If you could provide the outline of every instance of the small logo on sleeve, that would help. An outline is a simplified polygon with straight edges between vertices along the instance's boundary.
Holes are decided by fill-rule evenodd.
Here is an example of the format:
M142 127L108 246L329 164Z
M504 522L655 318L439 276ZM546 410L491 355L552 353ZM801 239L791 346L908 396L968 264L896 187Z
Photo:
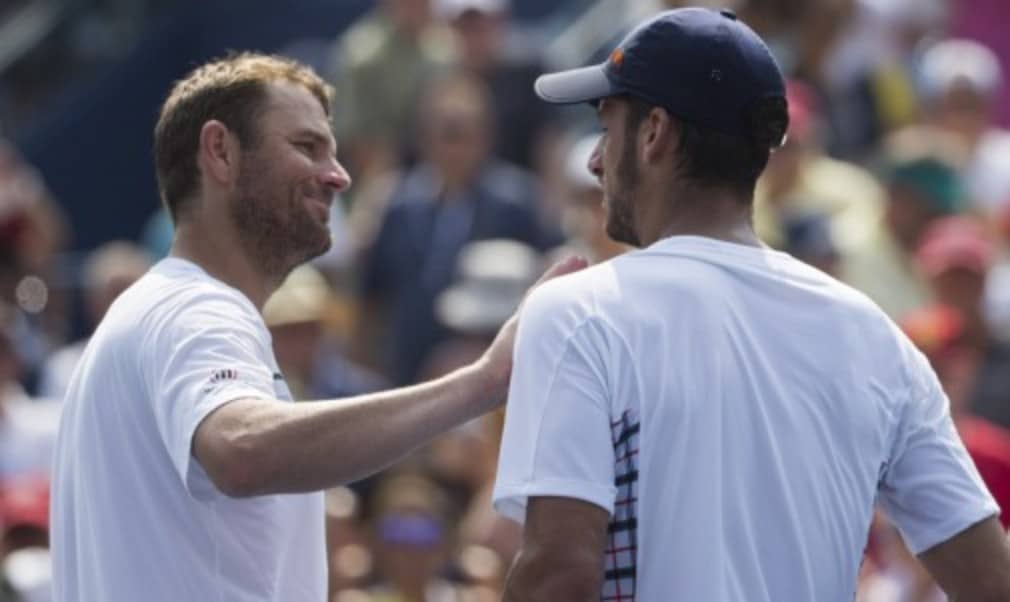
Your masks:
M209 381L210 384L215 384L227 381L233 381L238 379L238 371L235 369L219 369L213 373Z

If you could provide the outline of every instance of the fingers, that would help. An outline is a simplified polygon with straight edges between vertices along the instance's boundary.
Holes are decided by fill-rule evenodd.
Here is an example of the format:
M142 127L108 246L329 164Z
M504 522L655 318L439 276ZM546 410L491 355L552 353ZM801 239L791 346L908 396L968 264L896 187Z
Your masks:
M501 388L503 398L507 389L509 375L511 371L512 353L518 321L518 311L508 319L500 329L493 342L482 357L485 373L490 375L491 381ZM584 269L588 264L586 259L576 256L570 256L552 265L529 290L550 279Z
M552 265L537 281L532 288L534 288L544 282L553 278L581 270L589 264L585 258L578 256L570 256Z

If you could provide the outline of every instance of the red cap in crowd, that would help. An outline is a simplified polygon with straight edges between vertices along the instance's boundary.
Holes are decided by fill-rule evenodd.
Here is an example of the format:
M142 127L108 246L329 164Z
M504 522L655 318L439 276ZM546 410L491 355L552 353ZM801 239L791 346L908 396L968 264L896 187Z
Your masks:
M984 228L974 219L964 216L952 216L938 219L929 227L923 236L916 254L916 260L927 275L934 276L954 268L963 268L983 274L987 272L994 258L995 249Z
M50 487L48 479L43 475L37 476L21 477L7 481L0 488L0 520L5 530L15 526L28 526L47 530L49 525L49 507Z

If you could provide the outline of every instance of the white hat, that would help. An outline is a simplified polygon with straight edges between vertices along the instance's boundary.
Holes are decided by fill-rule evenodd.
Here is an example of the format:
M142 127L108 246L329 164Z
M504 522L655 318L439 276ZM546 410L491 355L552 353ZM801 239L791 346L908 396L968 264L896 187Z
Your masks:
M987 276L986 287L983 302L983 314L994 337L1001 341L1010 343L1010 264L1004 264L991 270Z
M52 584L51 555L49 550L41 547L30 547L11 551L3 561L3 573L13 589L18 593L18 599L27 602L44 602L52 599Z
M588 169L588 162L599 142L602 134L594 133L585 136L576 141L569 149L564 168L567 181L575 187L582 189L597 189L601 186L596 176Z
M458 332L470 334L493 334L515 311L529 286L533 284L540 272L541 258L536 250L520 242L503 239L470 242L461 250L457 264L458 282L438 296L436 303L436 313L441 323Z
M299 267L292 271L283 284L269 299L263 309L264 320L269 327L291 324L320 321L324 318L326 307L330 297L329 285L318 270L307 264Z
M1002 72L996 55L987 47L975 41L963 39L949 39L941 42L927 50L922 59L921 74L924 95L930 99L935 99L950 91L954 87L963 86L982 95L991 96L998 91L1002 83Z
M949 10L946 0L862 0L863 4L873 10L883 21L886 26L893 27L904 25L911 25L923 27L940 26L948 16Z
M505 12L508 8L508 0L436 0L434 6L436 14L443 19L449 21L455 20L468 11L474 11L485 14L500 14Z

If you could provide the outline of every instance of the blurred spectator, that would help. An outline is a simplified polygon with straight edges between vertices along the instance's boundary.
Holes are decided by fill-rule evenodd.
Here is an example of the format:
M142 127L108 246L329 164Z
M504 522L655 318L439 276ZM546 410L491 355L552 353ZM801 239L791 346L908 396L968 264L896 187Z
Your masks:
M338 91L337 106L334 112L343 161L360 182L398 164L406 143L412 142L413 121L416 116L415 109L425 83L434 73L454 60L454 48L450 32L433 19L428 0L381 0L376 9L345 32L333 47L331 62L331 79Z
M451 337L436 347L425 362L424 376L429 378L445 374L478 356L521 301L525 292L541 272L542 260L539 254L529 246L511 240L487 240L468 243L460 252L457 281L439 296L436 303L438 319L451 333ZM521 533L519 527L494 512L489 501L496 465L502 415L496 412L472 421L438 438L425 450L429 466L464 512L460 527L461 545L470 547L467 558L477 565L469 567L486 587L500 588L504 578L504 568L518 549Z
M865 49L871 65L870 89L879 123L885 133L910 124L917 118L920 109L916 86L921 61L924 50L937 39L945 35L949 25L950 11L947 0L864 0L864 4L874 12L879 23L878 34L884 39L882 48L871 46Z
M985 318L993 338L1002 342L1010 344L1010 263L1004 262L994 267L988 274L983 303Z
M429 379L441 376L477 358L489 344L499 329L518 307L525 293L542 271L542 260L536 249L517 241L505 239L490 239L467 243L459 252L455 279L452 285L439 294L435 303L435 311L439 324L451 333L451 337L434 348L425 361L422 374Z
M50 196L40 174L32 167L24 163L13 148L0 139L0 263L0 276L5 296L11 294L22 277L32 274L45 274L53 257L66 244L68 235L67 225Z
M434 348L425 362L422 374L424 378L434 378L445 374L478 357L519 304L525 293L542 271L543 259L535 249L515 241L500 239L469 242L460 252L455 283L436 299L436 313L441 324L451 333L449 338ZM500 590L504 579L504 569L517 551L521 538L519 526L494 512L490 502L502 421L502 413L496 412L472 421L441 436L425 449L426 463L462 511L460 534L462 550L461 569L488 588Z
M966 216L952 216L939 219L932 223L924 234L916 252L916 261L928 279L936 301L957 311L962 319L963 336L966 343L977 349L983 349L988 343L988 330L982 312L982 300L987 273L995 258L996 250L983 226L974 219Z
M339 326L333 323L346 308L331 292L328 283L317 269L307 264L295 269L287 278L284 283L270 298L263 309L264 319L271 332L275 356L293 397L297 399L331 399L348 397L385 388L387 384L382 378L353 363L344 356L341 342L328 331Z
M58 424L60 407L58 403L31 399L18 381L22 367L13 347L10 334L13 312L9 306L0 305L0 483L16 478L39 476L48 476Z
M968 411L1010 431L1010 344L992 336L985 318L983 301L987 276L995 257L996 249L981 225L963 216L941 220L932 225L924 237L918 255L919 262L929 276L938 301L957 310L963 322L963 341L974 353L975 365L965 406Z
M3 589L0 589L0 601L15 600L19 602L49 602L52 598L51 562L48 549L49 543L48 530L49 481L46 476L37 475L5 481L0 488L0 522L3 526L2 559Z
M863 242L850 253L843 254L840 272L843 280L865 293L892 317L896 318L931 303L932 294L922 273L912 259L925 229L936 218L957 213L964 208L965 202L960 176L959 143L949 135L931 128L907 128L889 137L884 150L883 173L888 199L883 217L870 226Z
M327 555L329 566L329 600L336 602L341 592L356 591L367 597L360 589L365 585L365 580L372 569L372 555L368 547L361 518L361 504L358 495L348 487L337 487L326 492L326 511Z
M49 480L47 475L30 475L5 480L0 487L0 522L3 526L2 552L4 557L17 550L28 548L48 548L49 510Z
M612 240L606 232L606 210L603 205L603 193L598 179L588 168L589 161L600 141L600 134L589 134L575 141L569 148L561 169L563 176L561 226L567 239L564 247L552 252L552 256L560 257L564 255L577 254L586 258L591 264L605 261L626 251L628 247Z
M454 602L460 599L459 587L446 578L454 544L453 524L445 495L434 482L418 474L390 474L378 485L371 514L371 527L375 555L376 583L369 589L373 602Z
M929 359L950 401L952 415L967 449L987 486L1002 509L1010 507L1010 431L984 418L970 414L982 387L992 389L985 381L990 381L994 375L1010 373L1010 356L989 341L981 310L982 294L987 271L993 260L995 249L982 226L971 218L959 216L936 219L924 233L914 258L934 291L937 304L911 312L900 320L901 327ZM895 536L891 527L875 525L878 540L886 537L890 542L882 552L885 559L864 599L868 602L893 600L944 600L936 586ZM1010 399L1004 387L999 402L1005 406ZM1005 511L1000 519L1005 528L1010 522L1010 518Z
M530 49L511 46L507 43L509 31L509 0L434 0L436 11L451 27L458 45L460 66L483 80L488 87L493 101L495 152L502 159L530 169L537 169L547 141L555 134L551 127L552 118L556 116L549 104L538 101L533 92L533 82L545 69Z
M902 329L916 345L927 357L951 403L951 408L954 413L963 415L967 408L978 360L976 351L970 347L965 340L964 319L959 311L951 307L943 305L933 305L915 310L901 317L899 323Z
M490 108L488 92L479 81L459 73L436 81L421 106L421 161L400 178L387 204L377 235L365 250L362 272L368 315L358 339L366 344L378 343L393 355L384 362L396 383L410 383L416 378L424 358L448 333L435 318L435 298L453 282L460 250L470 241L504 237L521 241L541 250L553 245L558 239L539 224L537 209L540 198L535 180L526 172L491 155ZM380 335L379 323L388 328Z
M57 260L68 241L69 228L40 175L32 166L26 164L12 146L0 139L0 298L17 310L9 333L15 340L15 348L23 364L22 377L27 384L33 383L37 371L53 346L63 342L68 329L68 314L62 289L53 283L58 281Z
M924 317L933 314L933 325L905 320L906 330L931 359L951 401L951 408L961 435L983 478L1002 508L1010 508L1010 344L996 340L990 335L984 318L982 301L987 273L994 260L996 249L982 225L970 217L957 216L938 219L926 232L915 257L929 279L939 305L919 313ZM1002 517L1004 526L1010 525L1010 514Z
M926 106L926 117L932 123L959 136L968 149L968 158L963 172L969 199L981 210L991 215L997 215L1010 200L1010 132L996 126L994 122L998 102L1003 85L1003 75L997 59L991 50L976 42L968 40L946 40L930 48L923 57L921 69L921 87Z
M915 75L923 46L946 30L948 15L945 0L822 0L810 4L814 22L822 24L816 28L798 27L794 29L800 38L807 41L807 48L821 48L820 52L801 51L798 68L820 91L826 103L825 115L830 134L825 142L831 153L857 160L872 150L882 137L898 127L907 125L915 118L918 109L915 85ZM819 10L816 4L832 6L828 11Z
M82 279L81 285L89 331L97 325L116 298L147 271L151 263L146 253L133 243L125 241L112 241L101 246L89 254L81 271ZM43 365L38 392L40 397L56 400L62 400L72 375L87 343L88 337L61 348L50 354Z
M49 474L54 444L58 427L60 407L58 403L31 399L18 382L20 362L13 350L9 332L13 309L0 304L0 527L2 531L0 542L0 601L48 600L50 573L48 556L43 549L48 546L48 506Z
M1003 0L948 0L951 13L951 32L955 37L973 39L992 49L999 59L1003 72L1010 72L1010 38L1006 34L1005 24L1010 21L1010 4ZM1010 97L1004 96L997 106L999 123L1005 127L1010 126Z
M784 240L782 250L830 275L837 277L838 269L839 255L830 230L829 219L826 215L815 213L790 217L783 225Z
M827 157L821 145L820 111L813 89L796 80L786 83L790 122L786 143L773 154L755 192L755 227L764 242L780 249L785 243L784 224L811 214L825 215L828 219L830 240L843 254L862 244L867 232L879 221L884 203L884 191L871 174L856 165Z

